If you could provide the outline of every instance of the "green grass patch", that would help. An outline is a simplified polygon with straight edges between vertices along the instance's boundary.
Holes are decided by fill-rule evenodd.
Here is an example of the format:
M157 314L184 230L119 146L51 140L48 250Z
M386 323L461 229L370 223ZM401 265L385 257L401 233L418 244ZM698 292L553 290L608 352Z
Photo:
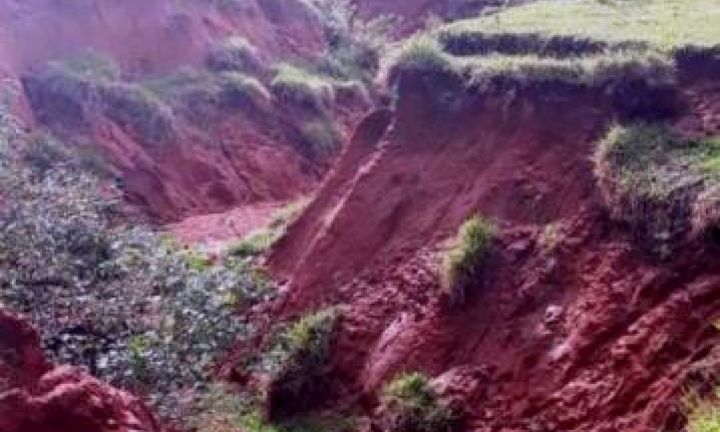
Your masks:
M280 333L274 346L263 358L263 365L269 376L269 381L263 393L264 407L269 419L274 420L286 418L311 408L313 403L325 395L328 389L327 376L333 339L341 313L336 309L326 309L306 316L293 323Z
M334 97L334 92L332 80L327 77L316 74L308 70L286 63L282 63L275 67L274 75L270 83L270 87L275 95L282 100L293 103L310 107L319 110L326 110Z
M720 10L714 0L663 0L617 1L578 0L572 1L544 0L510 8L495 15L460 21L444 26L441 31L451 34L481 31L491 33L533 33L556 36L568 36L583 39L612 42L641 41L663 48L673 49L688 45L707 46L717 45L720 40L720 28L716 25L720 18Z
M445 256L442 274L443 286L449 297L451 305L461 304L465 301L467 288L477 283L483 266L489 256L493 241L497 232L495 225L490 221L477 215L470 218L461 225L453 246Z
M702 397L695 391L690 391L685 396L683 402L683 408L687 421L686 432L720 432L720 404L718 404L718 397L720 394L717 389L714 394L710 394Z
M393 432L445 432L457 430L459 425L459 416L450 407L443 403L432 388L428 377L420 373L409 373L397 376L383 388L381 396L380 420L383 430Z
M301 213L309 201L306 199L300 199L285 206L274 214L269 224L263 228L251 233L228 249L228 255L240 258L246 258L261 255L270 249L274 243L278 241L285 233L288 225L292 223Z

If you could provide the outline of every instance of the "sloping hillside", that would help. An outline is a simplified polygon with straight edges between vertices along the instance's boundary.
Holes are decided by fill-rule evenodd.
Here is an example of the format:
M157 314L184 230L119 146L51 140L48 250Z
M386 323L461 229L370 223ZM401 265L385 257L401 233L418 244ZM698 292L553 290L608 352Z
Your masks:
M103 1L64 2L30 1L0 3L0 59L7 74L21 79L31 119L27 119L98 160L105 160L110 175L119 180L127 195L126 200L151 220L158 222L177 221L192 215L224 212L240 205L269 202L282 203L309 192L325 173L341 142L371 102L370 80L377 61L373 46L355 42L344 16L319 9L314 3L301 0L281 2L232 1L224 2L121 2ZM344 38L331 45L330 32Z
M336 396L365 403L381 430L387 426L386 384L403 372L420 371L432 377L435 390L464 414L467 430L619 431L683 430L695 403L715 385L718 333L713 323L719 311L720 280L717 235L717 101L716 50L710 47L719 36L699 22L702 4L679 1L673 15L665 15L667 3L625 7L646 18L641 29L619 27L606 39L601 32L604 24L561 26L572 12L584 7L612 27L623 11L591 2L553 2L518 7L496 17L452 24L413 39L396 56L386 75L397 94L393 112L376 112L364 120L332 176L269 256L271 272L286 283L284 299L278 305L278 317L290 317L339 304L344 317L336 339L331 376L343 384ZM466 267L452 268L454 256L470 243L460 226L475 215L486 221L491 244ZM663 38L661 22L683 27ZM452 275L465 271L464 282Z

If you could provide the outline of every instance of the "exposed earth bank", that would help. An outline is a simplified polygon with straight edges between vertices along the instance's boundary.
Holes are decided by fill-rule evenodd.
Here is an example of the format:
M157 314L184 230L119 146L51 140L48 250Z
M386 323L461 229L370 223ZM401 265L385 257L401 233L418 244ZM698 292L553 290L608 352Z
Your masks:
M702 135L713 133L717 124L716 84L686 70L681 88L666 109L619 109L592 92L544 86L522 90L511 100L481 92L450 114L437 106L432 78L408 76L401 78L396 112L379 111L364 119L335 171L303 214L274 249L268 261L273 275L286 282L286 297L277 305L277 317L290 317L330 305L343 305L344 316L333 357L334 373L341 398L375 407L378 388L398 373L419 370L437 378L439 390L466 412L469 431L634 431L680 430L684 427L683 400L689 388L705 382L698 391L706 391L719 359L718 332L712 323L720 311L720 248L712 238L688 235L675 246L671 258L661 258L649 250L642 234L611 218L597 182L593 161L596 145L612 122L653 118L663 111L676 130ZM446 244L462 221L478 212L496 222L500 231L488 263L469 291L464 305L450 308L438 274Z

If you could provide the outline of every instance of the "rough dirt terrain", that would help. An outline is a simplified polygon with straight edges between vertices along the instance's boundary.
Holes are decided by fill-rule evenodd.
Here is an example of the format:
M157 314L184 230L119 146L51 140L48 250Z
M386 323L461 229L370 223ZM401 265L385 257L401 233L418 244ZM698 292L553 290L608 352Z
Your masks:
M268 263L275 276L287 280L287 295L278 312L282 317L329 304L344 304L347 311L336 353L336 374L341 394L350 400L374 394L381 384L399 372L421 370L437 378L444 392L467 411L470 431L636 431L679 430L682 426L682 397L686 385L703 381L716 367L718 331L711 324L720 309L720 248L701 238L689 239L669 261L650 255L631 231L609 219L596 185L591 158L597 141L614 116L591 95L532 92L519 96L511 106L482 95L459 114L447 119L433 109L422 85L409 80L400 86L400 102L395 113L379 112L367 117L332 175L305 212L275 248ZM438 280L439 250L463 220L479 210L502 227L491 263L464 307L448 312ZM678 129L701 129L707 134L716 130L716 106L705 82L687 83L681 97L690 110L674 121ZM371 407L377 401L360 398Z

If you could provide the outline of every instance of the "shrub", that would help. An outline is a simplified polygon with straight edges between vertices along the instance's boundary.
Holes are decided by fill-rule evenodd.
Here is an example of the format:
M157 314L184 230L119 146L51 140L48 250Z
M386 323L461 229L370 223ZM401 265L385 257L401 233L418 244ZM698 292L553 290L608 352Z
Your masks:
M210 70L218 72L227 71L258 73L262 70L262 64L257 54L255 47L245 38L239 36L235 36L226 40L213 50L209 55L207 59L207 66Z
M452 249L447 253L443 265L443 286L449 297L450 305L458 305L464 303L467 289L478 281L482 269L488 258L492 244L496 234L496 228L493 223L480 216L473 216L462 224L459 230Z
M219 75L222 91L222 95L226 104L235 107L240 107L249 106L259 110L262 112L266 112L271 108L272 96L264 84L256 78L237 72L224 72Z
M688 390L683 400L683 410L687 421L686 432L716 432L720 431L720 407L717 399L720 394L717 389L709 394L702 396L698 393L697 389L693 390Z
M270 86L274 94L284 101L312 108L319 111L324 111L328 106L334 97L333 85L329 79L312 73L308 71L286 63L282 63L275 68L274 76L271 81Z
M411 373L398 376L385 386L381 394L380 419L380 427L383 432L450 432L458 429L459 423L459 416L447 405L442 402L431 387L429 380L425 375L418 373Z
M327 309L306 316L291 325L280 334L275 344L270 351L263 359L263 365L269 376L269 382L263 392L263 398L268 419L274 420L306 410L319 398L325 395L328 388L327 375L329 371L331 348L335 332L339 322L340 314L337 309Z
M142 139L158 142L166 142L174 136L173 118L171 109L147 89L135 84L116 83L104 86L100 89L101 93L104 114L122 127L127 128Z
M304 123L300 127L300 135L303 146L308 149L311 157L322 158L335 153L340 146L342 141L342 137L331 120L325 118L321 118Z
M415 72L437 76L449 77L455 79L459 77L459 71L452 57L443 51L442 48L436 39L425 36L413 38L405 44L392 62L389 73L389 78L390 82L394 82L400 74L410 72Z

